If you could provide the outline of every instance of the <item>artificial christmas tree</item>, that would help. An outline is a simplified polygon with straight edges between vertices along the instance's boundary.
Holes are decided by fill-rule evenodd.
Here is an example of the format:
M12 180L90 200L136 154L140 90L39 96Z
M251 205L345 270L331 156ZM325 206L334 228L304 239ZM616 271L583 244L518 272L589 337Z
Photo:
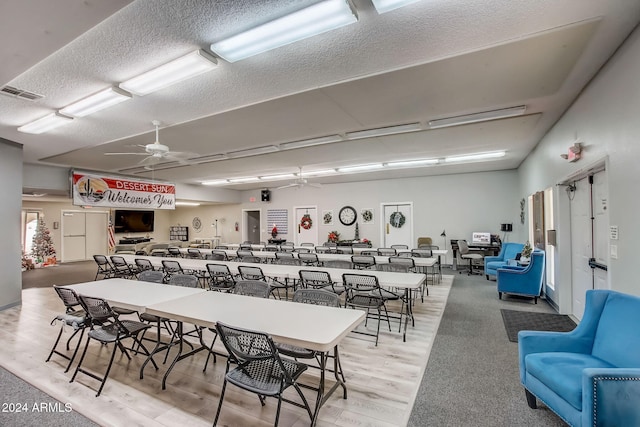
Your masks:
M38 219L38 225L32 241L32 249L31 254L36 264L52 265L56 263L56 253L51 236L50 232L42 218Z

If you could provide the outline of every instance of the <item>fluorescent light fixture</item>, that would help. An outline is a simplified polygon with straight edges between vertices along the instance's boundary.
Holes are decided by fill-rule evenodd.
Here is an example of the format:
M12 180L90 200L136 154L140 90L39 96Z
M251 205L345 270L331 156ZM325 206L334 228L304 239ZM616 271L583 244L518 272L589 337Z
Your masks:
M338 168L338 172L355 172L372 170L384 168L382 163L375 163L377 164L372 164L358 165L343 167Z
M519 106L482 112L439 119L429 121L429 127L433 129L438 128L467 124L486 121L517 116L524 114L526 110L526 106Z
M296 174L290 173L286 173L288 174L281 174L264 176L260 176L259 178L266 181L273 180L279 180L283 179L294 178Z
M337 173L338 172L334 169L323 169L325 170L310 171L306 171L302 172L302 177L309 176L317 176L328 175Z
M205 163L219 161L228 159L228 157L224 154L211 154L213 155L208 155L196 157L192 158L194 159L189 159L191 163L198 163L196 164Z
M211 50L230 63L273 49L356 22L358 18L346 0L326 0L264 24L223 40L211 44Z
M371 0L378 13L381 14L404 6L418 1L420 0Z
M484 160L498 158L503 157L506 155L505 151L497 151L499 152L482 153L465 155L455 156L450 156L445 158L444 161L448 163L451 162L460 162L476 160Z
M422 130L420 123L411 123L402 125L379 128L346 133L347 139L357 139L381 136L389 135L412 132L418 131Z
M339 135L330 135L327 136L309 139L291 142L288 142L280 144L280 148L284 150L301 148L332 143L339 142L344 139Z
M439 163L439 159L420 159L422 160L417 160L397 161L389 162L385 164L388 167L413 167L431 165Z
M266 146L249 149L230 152L227 153L227 157L234 158L246 157L264 154L275 152L279 150L278 146L270 145L270 146Z
M26 124L16 129L21 132L35 134L40 134L56 128L63 125L70 123L73 119L73 118L65 116L59 113L55 112L50 114L32 122Z
M243 178L238 178L228 179L229 183L241 183L248 182L257 181L260 179L257 177L241 177Z
M175 204L177 206L200 206L200 203L194 202L176 201Z
M137 95L143 96L208 71L216 67L217 63L215 58L202 50L197 50L184 56L137 76L122 83L120 83L119 87Z
M230 182L226 179L218 179L220 180L216 180L202 181L201 184L207 186L211 186L228 184Z
M110 87L67 106L60 110L61 113L76 117L83 117L93 113L117 104L132 98L132 95L116 87Z

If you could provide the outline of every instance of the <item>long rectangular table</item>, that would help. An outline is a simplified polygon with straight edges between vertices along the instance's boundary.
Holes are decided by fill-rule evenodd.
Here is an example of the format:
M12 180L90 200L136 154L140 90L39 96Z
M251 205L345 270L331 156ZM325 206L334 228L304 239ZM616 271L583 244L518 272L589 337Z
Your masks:
M338 345L342 339L362 322L366 314L364 311L296 303L278 300L257 298L181 287L156 284L125 279L108 279L67 286L84 295L103 298L112 304L179 321L180 325L184 322L204 327L214 328L217 321L238 327L266 332L277 341L318 351L322 355L320 361L321 375L313 421L315 423L320 408L337 387L342 387L346 398L347 389L338 374ZM325 375L327 355L332 350L334 354L334 375L337 382L325 393ZM163 389L167 377L176 361L182 358L182 337L180 337L179 352L163 379Z

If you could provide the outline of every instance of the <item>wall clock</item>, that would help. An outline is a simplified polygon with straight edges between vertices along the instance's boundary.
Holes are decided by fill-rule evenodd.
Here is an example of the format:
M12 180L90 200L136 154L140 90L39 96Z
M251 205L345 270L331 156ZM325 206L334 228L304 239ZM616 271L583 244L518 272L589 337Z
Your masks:
M357 212L353 207L349 206L344 206L339 213L339 219L342 224L346 226L349 226L355 223L357 218Z
M194 228L196 232L200 232L202 227L202 223L199 217L194 217L192 222L193 228Z

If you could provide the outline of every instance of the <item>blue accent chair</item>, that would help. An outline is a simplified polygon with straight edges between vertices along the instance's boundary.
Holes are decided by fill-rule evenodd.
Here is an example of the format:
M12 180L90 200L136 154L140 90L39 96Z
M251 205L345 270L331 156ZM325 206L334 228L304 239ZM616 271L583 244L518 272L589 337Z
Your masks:
M502 299L502 294L505 293L523 296L534 297L534 303L537 304L537 299L541 294L545 269L545 252L536 248L532 253L530 263L526 266L511 266L507 265L497 270L497 287L499 298Z
M571 426L640 426L640 341L640 298L609 290L589 290L586 294L586 304L583 319L572 332L556 332L520 331L518 337L520 378L530 407L536 410L536 397Z
M500 252L497 256L485 256L484 261L484 269L487 280L489 280L489 275L496 276L497 274L497 269L509 264L509 260L515 259L517 254L521 252L524 245L520 243L503 243Z

